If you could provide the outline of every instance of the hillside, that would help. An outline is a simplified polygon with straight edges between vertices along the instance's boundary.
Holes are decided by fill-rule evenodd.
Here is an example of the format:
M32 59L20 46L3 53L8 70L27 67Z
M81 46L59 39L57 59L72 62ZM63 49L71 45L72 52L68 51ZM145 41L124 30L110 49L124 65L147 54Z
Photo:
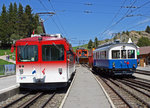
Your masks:
M144 37L145 37L149 38L150 41L150 34L150 33L148 33L144 31L132 31L128 32L129 33L125 32L120 34L120 33L115 34L117 35L115 36L111 39L107 39L99 41L98 40L99 45L109 42L111 42L117 39L119 39L123 42L128 42L128 39L131 38L131 39L133 42L133 43L137 44L139 38ZM75 49L79 47L83 47L87 49L88 49L87 46L89 45L86 44L84 45L73 47L73 48L75 52Z

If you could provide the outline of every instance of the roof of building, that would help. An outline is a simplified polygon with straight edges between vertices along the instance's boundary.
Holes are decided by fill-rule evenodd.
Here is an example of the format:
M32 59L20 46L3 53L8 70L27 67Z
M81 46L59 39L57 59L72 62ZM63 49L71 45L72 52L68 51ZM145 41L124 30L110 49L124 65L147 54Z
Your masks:
M144 47L140 47L139 49L140 55L145 54L149 54L150 52L150 46L146 46Z

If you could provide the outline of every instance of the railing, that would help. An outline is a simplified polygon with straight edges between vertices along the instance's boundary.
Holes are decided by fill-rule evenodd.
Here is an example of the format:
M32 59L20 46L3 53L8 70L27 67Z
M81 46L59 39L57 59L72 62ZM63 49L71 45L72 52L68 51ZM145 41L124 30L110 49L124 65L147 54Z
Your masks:
M16 67L15 69L16 65L14 64L10 64L6 65L0 65L0 76L3 75L14 75L16 72Z

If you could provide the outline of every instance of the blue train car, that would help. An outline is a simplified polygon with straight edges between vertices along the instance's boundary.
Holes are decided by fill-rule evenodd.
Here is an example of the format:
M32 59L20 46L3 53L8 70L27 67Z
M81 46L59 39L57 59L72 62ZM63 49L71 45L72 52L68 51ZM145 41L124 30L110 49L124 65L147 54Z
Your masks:
M105 44L100 46L94 51L93 52L93 69L96 70L101 70L99 71L105 70L103 71L112 75L131 75L136 71L137 65L137 55L136 50L137 52L137 46L135 44L131 43L123 43L115 42L113 43Z

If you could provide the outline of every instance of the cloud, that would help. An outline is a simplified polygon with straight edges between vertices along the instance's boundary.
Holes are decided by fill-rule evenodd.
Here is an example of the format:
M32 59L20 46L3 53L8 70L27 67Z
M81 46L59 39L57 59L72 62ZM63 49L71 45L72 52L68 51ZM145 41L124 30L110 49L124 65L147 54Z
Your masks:
M142 24L150 21L150 18L137 22L137 24Z

